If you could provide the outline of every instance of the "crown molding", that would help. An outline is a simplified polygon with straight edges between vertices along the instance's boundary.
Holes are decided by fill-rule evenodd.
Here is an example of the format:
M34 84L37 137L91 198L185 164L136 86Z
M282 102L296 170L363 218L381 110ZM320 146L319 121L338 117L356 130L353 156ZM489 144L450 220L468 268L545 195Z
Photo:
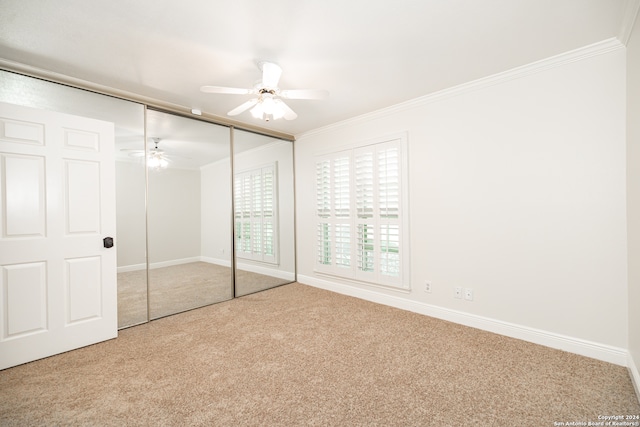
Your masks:
M391 106L306 132L294 136L296 140L336 130L348 126L360 124L379 119L383 117L426 105L476 90L488 87L542 72L571 63L608 53L626 47L614 36L609 39L525 65L449 88Z
M626 46L629 40L638 16L640 9L640 0L627 0L625 4L621 26L618 36L618 38L622 44Z

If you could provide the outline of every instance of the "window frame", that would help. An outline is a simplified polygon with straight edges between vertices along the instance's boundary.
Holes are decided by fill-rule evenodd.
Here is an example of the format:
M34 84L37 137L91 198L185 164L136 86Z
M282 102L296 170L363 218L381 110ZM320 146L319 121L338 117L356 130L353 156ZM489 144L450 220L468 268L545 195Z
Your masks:
M408 155L407 132L402 132L340 147L336 149L317 153L314 158L315 166L315 225L316 229L314 270L316 274L336 277L357 283L388 288L401 291L410 291L410 260L408 180ZM391 147L397 150L397 210L397 218L383 217L380 210L380 188L379 153ZM371 166L373 172L370 194L373 212L372 219L357 215L363 206L358 198L367 192L358 187L356 167L356 160L367 153L372 153ZM381 243L379 235L382 227L390 224L392 230L397 229L397 250L399 261L394 264L393 249L386 252L390 265L397 265L398 273L397 278L381 273ZM375 264L374 271L365 271L357 264L363 262L360 242L365 243L358 235L360 231L373 229ZM349 158L349 187L347 191L341 187L336 190L336 164L341 166L345 158ZM348 193L349 203L349 215L335 214L345 212L343 194ZM349 249L349 266L343 263L345 247ZM339 245L338 236L343 239ZM394 246L393 241L387 249ZM349 231L345 233L345 224Z
M278 169L277 161L243 170L234 172L234 223L236 256L241 259L275 265L279 265L278 213ZM271 172L271 192L270 215L265 217L265 206L269 206L265 203L266 187L265 176ZM261 215L257 215L253 198L256 182L256 177L259 177L260 197L259 206ZM255 250L256 240L254 234L255 226L260 223L259 233L260 252ZM266 252L267 247L265 243L268 234L271 236L271 242L272 255ZM265 224L272 224L270 233L265 233ZM244 232L246 223L250 224L248 235ZM249 198L244 197L246 193L250 194ZM240 224L238 221L240 212Z

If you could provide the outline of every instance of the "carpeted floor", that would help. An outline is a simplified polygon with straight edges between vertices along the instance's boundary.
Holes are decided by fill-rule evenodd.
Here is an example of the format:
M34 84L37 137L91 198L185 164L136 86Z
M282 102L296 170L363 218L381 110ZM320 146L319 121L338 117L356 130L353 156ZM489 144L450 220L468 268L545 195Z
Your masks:
M194 262L150 270L149 301L150 318L154 319L215 303L231 299L233 295L231 276L232 272L230 268L210 263L200 262ZM119 328L135 325L147 321L147 296L146 269L128 272L118 273L118 324ZM283 279L241 270L236 271L236 295L246 295L286 283Z
M0 372L0 425L5 426L327 426L552 426L570 422L586 423L597 421L599 416L640 414L640 407L626 368L295 283L122 330L116 339Z

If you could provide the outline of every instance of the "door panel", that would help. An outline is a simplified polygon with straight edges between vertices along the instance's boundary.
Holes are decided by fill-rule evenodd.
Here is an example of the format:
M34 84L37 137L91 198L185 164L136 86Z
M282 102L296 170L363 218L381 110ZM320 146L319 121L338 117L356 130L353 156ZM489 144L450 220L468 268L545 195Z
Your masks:
M68 312L67 313L67 323L71 324L75 322L91 319L100 318L102 313L102 307L101 298L102 292L101 273L101 258L98 256L72 259L65 260L66 264L66 291Z
M115 236L115 182L113 153L114 127L111 123L76 116L0 103L0 210L2 229L0 243L0 370L5 368L112 338L117 337L116 251L103 247L102 237Z
M12 120L3 116L0 121L3 140L22 143L26 143L38 145L44 145L44 125L38 123L34 123Z
M2 339L16 338L22 335L45 331L47 326L46 285L46 264L41 262L4 266L2 270L6 293L5 304L2 310L6 313L7 323L3 329Z
M64 186L66 203L67 234L90 234L99 235L100 231L100 163L96 162L77 161L65 159L65 182Z
M34 156L2 155L0 160L3 173L5 179L6 205L3 237L7 238L28 237L45 237L45 214L44 157Z

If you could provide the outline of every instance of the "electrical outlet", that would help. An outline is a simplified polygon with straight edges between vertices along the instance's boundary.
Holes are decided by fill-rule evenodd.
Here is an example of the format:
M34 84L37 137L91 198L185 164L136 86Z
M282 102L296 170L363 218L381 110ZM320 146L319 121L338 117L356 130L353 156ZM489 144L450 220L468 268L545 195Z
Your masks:
M430 281L426 281L425 284L425 292L427 293L431 293L432 291L432 285Z
M461 287L455 287L454 292L455 299L456 298L461 299L463 298L463 288Z
M469 288L465 288L464 291L464 298L467 300L472 301L473 299L473 289Z

